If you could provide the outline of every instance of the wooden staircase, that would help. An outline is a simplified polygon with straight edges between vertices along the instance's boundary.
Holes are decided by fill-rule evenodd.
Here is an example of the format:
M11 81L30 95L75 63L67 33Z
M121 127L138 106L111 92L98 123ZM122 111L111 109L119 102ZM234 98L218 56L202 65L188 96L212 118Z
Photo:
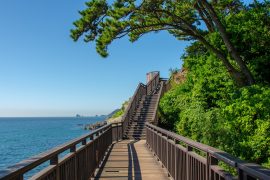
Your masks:
M150 122L153 121L156 115L156 108L158 105L158 101L160 88L159 84L154 91L149 95L143 95L140 100L134 112L129 125L128 126L123 136L127 139L133 139L138 140L147 138L146 137L146 131L145 126L146 122Z

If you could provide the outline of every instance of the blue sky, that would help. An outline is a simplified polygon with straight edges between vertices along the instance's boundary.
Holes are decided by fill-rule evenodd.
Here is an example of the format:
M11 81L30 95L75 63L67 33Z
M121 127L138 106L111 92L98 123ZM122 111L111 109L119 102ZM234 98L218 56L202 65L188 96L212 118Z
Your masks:
M121 106L122 102L132 96L136 87L139 82L145 82L145 74L150 71L159 70L163 77L168 77L170 68L180 68L181 64L180 57L183 53L187 43L178 41L164 32L145 36L135 43L130 43L127 38L116 41L109 47L110 56L106 59L102 58L96 53L94 44L87 44L83 42L74 43L69 36L69 30L73 27L72 22L78 18L78 10L83 9L85 0L71 0L67 1L61 0L12 0L2 0L0 3L0 62L0 117L19 116L73 116L78 113L84 115L106 114Z

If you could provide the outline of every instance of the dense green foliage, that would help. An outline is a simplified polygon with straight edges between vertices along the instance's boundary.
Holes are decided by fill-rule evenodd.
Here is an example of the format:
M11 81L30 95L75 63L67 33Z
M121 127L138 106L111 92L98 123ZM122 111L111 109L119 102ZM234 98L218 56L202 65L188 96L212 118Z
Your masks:
M269 76L270 70L269 66L270 62L270 55L269 6L258 5L256 8L252 7L248 10L241 11L233 15L227 16L225 20L234 42L245 59L259 83L251 86L239 88L228 75L225 69L213 54L203 47L199 42L195 42L186 49L186 53L182 58L184 62L184 67L189 70L185 82L178 85L174 85L172 89L165 94L160 103L159 112L162 120L160 126L173 130L182 135L187 136L195 140L221 149L243 159L261 164L270 168L270 95ZM221 46L218 35L217 37L214 33L208 36L217 46Z
M266 0L260 3L255 0L250 6L246 6L239 0L224 0L220 1L212 0L183 0L179 1L163 0L115 0L111 2L104 0L89 0L84 11L80 11L81 18L74 22L75 27L71 32L71 37L76 41L83 35L85 42L95 41L97 52L105 58L108 54L107 50L112 41L128 35L131 42L135 41L147 33L165 30L180 40L191 40L192 44L187 49L183 57L184 65L188 72L185 83L175 86L161 99L160 106L161 125L193 139L224 150L238 157L266 165L270 168L270 107L270 98L270 2ZM124 113L120 111L115 116Z

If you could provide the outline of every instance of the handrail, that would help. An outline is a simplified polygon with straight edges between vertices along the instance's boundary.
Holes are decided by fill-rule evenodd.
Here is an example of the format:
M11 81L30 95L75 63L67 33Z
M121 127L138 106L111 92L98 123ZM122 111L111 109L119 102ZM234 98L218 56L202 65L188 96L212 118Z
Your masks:
M150 122L151 122L156 125L158 124L158 119L157 115L158 116L157 112L160 99L162 97L164 90L164 81L161 81L160 84L160 88L157 99L154 109L155 114L151 120Z
M147 83L146 87L147 91L147 95L150 95L153 91L154 90L155 90L159 83L160 78L160 74L157 70L156 73L154 77Z
M59 163L74 158L76 159L76 155L82 153L81 155L85 155L83 150L92 150L97 152L99 154L93 153L93 165L89 165L89 169L84 169L86 170L81 173L85 174L89 174L88 179L98 164L103 156L109 145L111 145L113 141L118 139L115 134L115 139L112 138L115 133L114 131L117 130L118 132L119 125L113 126L115 124L109 124L80 137L63 144L52 149L30 158L22 161L14 165L9 167L5 170L0 171L0 179L3 180L17 179L22 180L25 173L44 163L45 162L50 161L50 165L56 165L51 167L51 171L59 171L58 168ZM70 149L70 153L63 158L59 159L58 155ZM100 146L93 146L93 143L100 143ZM81 144L80 148L76 148L76 145ZM43 175L50 172L43 172L42 170ZM59 175L55 175L56 177L55 179L59 179L58 177ZM72 165L75 166L76 162ZM94 156L99 155L96 157ZM69 170L72 171L72 169Z
M228 172L224 171L217 163L222 162L234 168L238 171L238 179L240 180L244 179L257 180L257 179L264 180L270 180L270 170L256 164L251 163L247 163L225 152L207 145L194 141L190 139L177 134L158 127L149 123L146 123L146 140L147 144L158 157L174 179L180 179L184 177L197 177L205 177L205 179L220 178L229 179L233 179L233 175ZM192 150L194 149L198 150L206 154L206 158ZM184 170L181 175L176 172L181 169ZM168 155L168 152L175 152L171 155Z
M133 118L131 118L133 115L139 102L143 95L148 95L152 93L157 87L158 86L160 77L159 76L159 72L156 72L155 76L145 85L143 83L139 83L127 107L123 116L122 115L123 128L123 132L125 132L128 126L131 122L129 121Z
M129 102L125 112L122 118L123 119L125 119L127 115L129 110L131 107L133 102L141 87L142 86L146 86L142 83L139 83L130 101Z
M122 118L123 126L123 131L124 133L127 127L130 122L129 122L131 118L131 117L135 111L136 108L139 102L139 101L143 95L146 95L146 87L143 83L139 83L134 94L129 102L127 109L126 109L124 114Z

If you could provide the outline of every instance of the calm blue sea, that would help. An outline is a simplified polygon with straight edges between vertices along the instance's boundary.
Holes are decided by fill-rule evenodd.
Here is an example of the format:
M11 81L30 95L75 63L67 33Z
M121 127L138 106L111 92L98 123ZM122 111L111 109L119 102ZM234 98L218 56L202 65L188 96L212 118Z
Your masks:
M62 144L79 136L90 132L83 129L83 125L97 122L103 120L99 117L86 117L78 118L68 117L66 118L0 118L0 170L2 170L9 166L34 155L36 155L46 150L48 150L58 145Z

